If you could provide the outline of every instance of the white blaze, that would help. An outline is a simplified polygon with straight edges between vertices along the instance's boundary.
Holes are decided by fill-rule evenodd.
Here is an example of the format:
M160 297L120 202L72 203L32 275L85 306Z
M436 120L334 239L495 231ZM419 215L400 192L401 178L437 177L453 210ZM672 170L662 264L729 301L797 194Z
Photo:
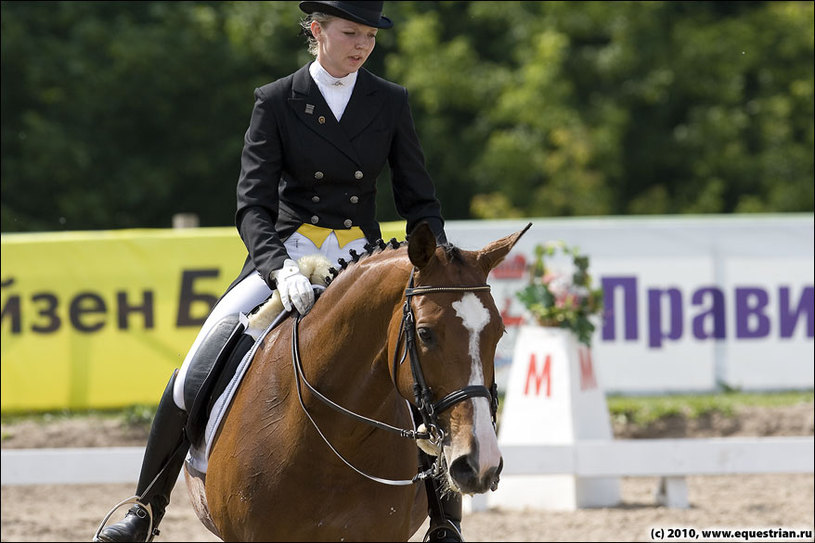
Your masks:
M480 333L489 321L489 312L483 305L476 295L472 293L466 293L461 300L453 303L452 306L458 317L462 319L464 327L470 332L469 343L469 352L472 366L471 376L469 382L470 385L477 385L484 384L482 370L480 362L480 352L479 347Z
M474 293L466 293L460 301L454 302L452 306L458 316L462 321L465 328L469 333L469 353L471 361L471 371L468 385L479 385L486 386L484 378L480 356L480 334L491 318L489 312ZM482 397L472 398L474 406L474 432L479 445L479 460L481 469L487 469L498 464L500 457L495 434L492 423L489 400ZM454 450L457 444L453 444Z

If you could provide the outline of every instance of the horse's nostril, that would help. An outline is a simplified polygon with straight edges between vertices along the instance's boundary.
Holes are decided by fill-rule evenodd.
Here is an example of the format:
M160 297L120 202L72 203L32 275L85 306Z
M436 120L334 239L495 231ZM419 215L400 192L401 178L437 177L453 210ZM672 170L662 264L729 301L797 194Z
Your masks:
M503 466L503 459L500 460L499 464L485 471L482 476L479 476L479 471L473 455L463 455L454 460L450 466L449 473L451 477L463 492L478 493L496 489L498 484Z
M499 465L495 468L489 470L487 474L487 480L489 483L490 490L494 491L497 490L500 479L500 474L502 470L503 466L503 459L501 458Z
M472 463L470 455L465 455L455 459L449 469L450 475L456 482L460 488L471 488L477 480L477 467Z

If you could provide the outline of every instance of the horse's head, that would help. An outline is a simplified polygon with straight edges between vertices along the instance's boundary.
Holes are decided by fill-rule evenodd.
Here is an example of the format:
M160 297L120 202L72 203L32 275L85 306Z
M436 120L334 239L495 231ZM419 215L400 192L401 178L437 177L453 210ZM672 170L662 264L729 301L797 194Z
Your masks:
M411 283L406 290L406 303L401 320L410 360L393 367L400 392L406 397L415 396L427 428L440 431L437 436L447 471L447 482L452 490L464 493L480 493L496 486L503 464L493 424L497 390L494 386L494 355L499 340L504 332L502 318L491 295L486 281L489 273L507 254L528 228L489 244L479 251L464 251L451 246L437 247L435 238L427 225L421 224L409 236L408 253L413 269Z

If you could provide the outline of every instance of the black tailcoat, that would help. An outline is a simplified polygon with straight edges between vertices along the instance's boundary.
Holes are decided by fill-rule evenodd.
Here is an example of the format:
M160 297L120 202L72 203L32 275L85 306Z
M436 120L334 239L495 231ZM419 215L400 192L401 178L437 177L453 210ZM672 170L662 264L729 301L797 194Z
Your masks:
M255 102L241 157L241 171L237 186L236 225L249 253L237 282L256 269L274 289L269 273L280 268L288 257L283 242L305 222L336 230L359 226L371 243L380 238L381 232L375 216L376 179L388 161L397 211L407 222L407 233L422 220L427 221L441 242L446 242L441 211L412 119L406 89L360 68L350 100L338 123L311 76L308 64L292 74L255 90Z

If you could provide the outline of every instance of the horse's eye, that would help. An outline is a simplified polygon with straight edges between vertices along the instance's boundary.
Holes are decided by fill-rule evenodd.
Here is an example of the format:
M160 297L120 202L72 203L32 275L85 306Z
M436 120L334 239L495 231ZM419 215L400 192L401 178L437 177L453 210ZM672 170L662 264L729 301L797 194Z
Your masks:
M432 332L430 328L423 327L418 329L418 335L420 340L425 344L429 346L434 343L434 337Z

